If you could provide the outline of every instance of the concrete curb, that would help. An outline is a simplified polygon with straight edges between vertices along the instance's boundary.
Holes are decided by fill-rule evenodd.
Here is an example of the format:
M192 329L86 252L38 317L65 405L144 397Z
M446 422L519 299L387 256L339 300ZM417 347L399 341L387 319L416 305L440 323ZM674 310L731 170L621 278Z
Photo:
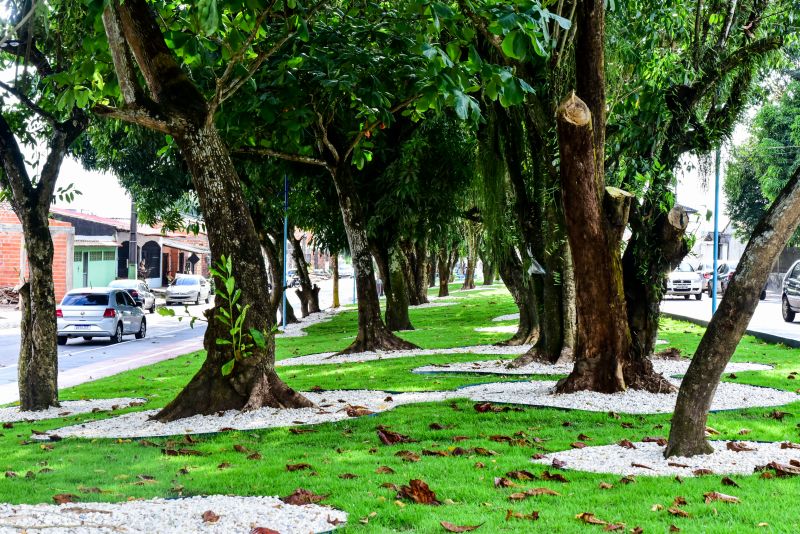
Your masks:
M12 329L19 328L20 326L20 322L18 321L3 321L5 322L0 322L0 330L7 329Z
M794 348L800 348L800 340L789 338L755 330L747 329L745 333L766 342L776 344L782 344ZM701 326L707 327L710 321L668 312L662 312L662 316L668 317L672 319L679 320L695 324Z

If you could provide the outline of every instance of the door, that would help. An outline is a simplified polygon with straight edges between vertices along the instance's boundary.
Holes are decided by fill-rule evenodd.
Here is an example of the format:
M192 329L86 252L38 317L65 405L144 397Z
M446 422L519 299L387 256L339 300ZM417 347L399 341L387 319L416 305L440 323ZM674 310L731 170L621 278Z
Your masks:
M789 274L786 281L786 294L792 308L797 309L800 305L800 263L797 263Z
M82 287L89 287L89 253L85 251L82 254Z
M117 308L122 316L123 332L125 334L131 333L133 328L131 323L133 319L133 312L132 307L128 304L128 300L126 300L127 292L125 291L118 291L115 298L116 300Z

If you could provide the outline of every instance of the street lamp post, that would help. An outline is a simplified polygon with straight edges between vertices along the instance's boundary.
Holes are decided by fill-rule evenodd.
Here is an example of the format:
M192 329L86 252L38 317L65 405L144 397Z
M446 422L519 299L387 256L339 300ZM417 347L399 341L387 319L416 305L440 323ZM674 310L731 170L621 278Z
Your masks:
M720 166L721 146L716 149L715 166L715 199L714 218L713 241L713 261L712 284L712 316L716 311L717 307L718 261L719 233L719 209L720 183Z
M284 179L284 225L283 248L283 270L282 315L282 324L285 332L286 327L286 310L287 296L286 294L288 281L287 258L288 225L288 176L285 172Z

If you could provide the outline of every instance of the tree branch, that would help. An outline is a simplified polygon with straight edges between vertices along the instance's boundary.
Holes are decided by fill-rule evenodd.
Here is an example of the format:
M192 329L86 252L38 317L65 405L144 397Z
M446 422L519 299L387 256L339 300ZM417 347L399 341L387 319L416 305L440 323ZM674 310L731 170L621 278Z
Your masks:
M245 147L232 151L233 155L248 157L261 156L273 157L284 160L311 165L320 166L328 168L329 164L324 160L308 156L297 154L287 153L263 147Z
M30 47L25 43L14 40L0 44L0 50L11 54L20 58L25 58L31 62L36 68L39 73L42 77L50 76L55 72L42 52L36 47L35 43L31 43Z
M55 124L59 121L51 114L43 109L24 94L13 87L5 83L0 81L0 87L15 97L31 110L39 115L50 124Z
M94 106L92 110L95 115L105 118L110 118L122 120L124 122L135 124L167 134L174 134L177 130L182 129L184 125L178 124L179 120L174 118L168 119L162 118L157 116L142 106L137 106L121 108L117 108L98 104Z
M345 152L343 158L345 160L350 156L357 145L366 134L379 125L383 121L377 120L366 125L356 136ZM389 110L389 114L393 115L397 112L405 108L415 101L420 96L415 95L397 104L396 106Z
M30 179L25 166L25 161L15 137L4 116L0 113L0 154L4 171L4 181L11 190L12 194L12 202L15 206L15 211L20 208L25 199L31 198L34 192Z
M109 4L103 12L102 19L105 30L107 36L120 89L125 104L129 106L139 104L144 98L144 92L138 82L130 49L123 35L119 15L117 11Z

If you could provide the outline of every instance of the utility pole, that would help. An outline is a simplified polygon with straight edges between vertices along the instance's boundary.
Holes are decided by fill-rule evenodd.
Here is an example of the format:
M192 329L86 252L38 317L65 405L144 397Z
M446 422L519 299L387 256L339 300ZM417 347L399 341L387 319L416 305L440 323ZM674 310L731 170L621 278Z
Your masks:
M285 172L284 179L284 225L283 248L283 280L282 317L282 323L284 331L286 327L286 307L287 297L286 293L288 289L287 284L288 286L287 253L288 229L288 176Z
M716 311L717 307L718 263L719 231L719 207L720 185L720 167L721 147L718 146L715 157L715 200L714 217L713 240L713 261L712 284L712 316Z
M138 269L138 259L137 234L138 220L135 199L132 195L131 203L130 222L130 231L128 257L127 270L129 279L137 279Z

